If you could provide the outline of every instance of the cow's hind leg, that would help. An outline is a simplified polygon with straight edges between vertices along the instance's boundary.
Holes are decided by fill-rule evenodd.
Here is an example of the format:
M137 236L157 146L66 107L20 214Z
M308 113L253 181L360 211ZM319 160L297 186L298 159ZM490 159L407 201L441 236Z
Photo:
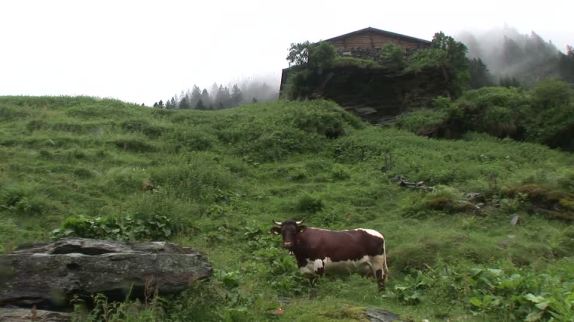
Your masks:
M384 290L388 274L388 269L386 263L386 254L381 254L383 255L372 256L371 262L373 275L376 279L379 289L380 290Z

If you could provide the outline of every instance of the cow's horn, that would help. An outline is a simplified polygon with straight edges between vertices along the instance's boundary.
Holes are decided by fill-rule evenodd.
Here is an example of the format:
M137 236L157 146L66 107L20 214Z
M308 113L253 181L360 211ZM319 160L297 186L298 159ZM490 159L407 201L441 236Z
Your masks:
M303 220L299 221L296 221L296 224L299 225L303 223Z
M277 221L273 220L274 224L280 226L282 225L282 222Z

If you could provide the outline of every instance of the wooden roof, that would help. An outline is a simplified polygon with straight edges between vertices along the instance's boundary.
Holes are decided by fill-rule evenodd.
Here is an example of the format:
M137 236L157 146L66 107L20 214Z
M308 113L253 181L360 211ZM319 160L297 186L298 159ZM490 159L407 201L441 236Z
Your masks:
M427 45L431 43L430 41L401 34L391 32L375 28L369 27L355 31L325 40L326 41L335 41L355 35L367 32L377 33L385 36L409 41L422 43Z

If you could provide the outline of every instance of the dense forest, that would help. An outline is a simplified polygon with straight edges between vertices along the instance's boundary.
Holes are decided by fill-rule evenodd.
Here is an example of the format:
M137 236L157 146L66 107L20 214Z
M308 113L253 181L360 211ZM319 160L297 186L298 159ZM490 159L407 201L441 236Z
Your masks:
M522 85L531 86L541 80L548 78L558 78L574 84L574 50L571 45L559 50L555 45L533 32L529 35L521 34L509 26L501 29L496 29L483 33L472 33L468 32L460 34L457 38L468 47L468 56L473 59L477 65L484 64L490 72L490 78L484 77L472 84L474 88L484 85L500 84L505 85Z

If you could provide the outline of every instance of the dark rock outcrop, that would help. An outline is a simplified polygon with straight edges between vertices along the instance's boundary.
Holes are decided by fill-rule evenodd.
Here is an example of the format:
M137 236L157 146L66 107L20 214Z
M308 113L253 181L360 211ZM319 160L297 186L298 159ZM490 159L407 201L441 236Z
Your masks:
M69 307L70 300L75 296L89 301L91 295L98 293L105 294L111 300L125 300L128 295L133 297L144 298L157 292L161 294L170 294L182 291L193 282L211 276L212 268L205 257L191 249L164 242L128 243L113 241L72 238L51 243L35 245L15 251L10 254L0 256L0 306L12 305L16 306L44 308L60 308Z
M334 101L348 111L371 123L384 124L387 120L403 113L413 107L428 106L436 96L448 95L448 85L441 70L437 68L429 69L418 72L410 71L399 72L381 67L363 67L351 64L347 66L335 66L327 68L320 73L308 78L301 91L293 98L304 99L322 98ZM287 80L290 76L304 69L304 66L294 66L283 70L281 89L282 95L294 95L284 92L287 87Z

